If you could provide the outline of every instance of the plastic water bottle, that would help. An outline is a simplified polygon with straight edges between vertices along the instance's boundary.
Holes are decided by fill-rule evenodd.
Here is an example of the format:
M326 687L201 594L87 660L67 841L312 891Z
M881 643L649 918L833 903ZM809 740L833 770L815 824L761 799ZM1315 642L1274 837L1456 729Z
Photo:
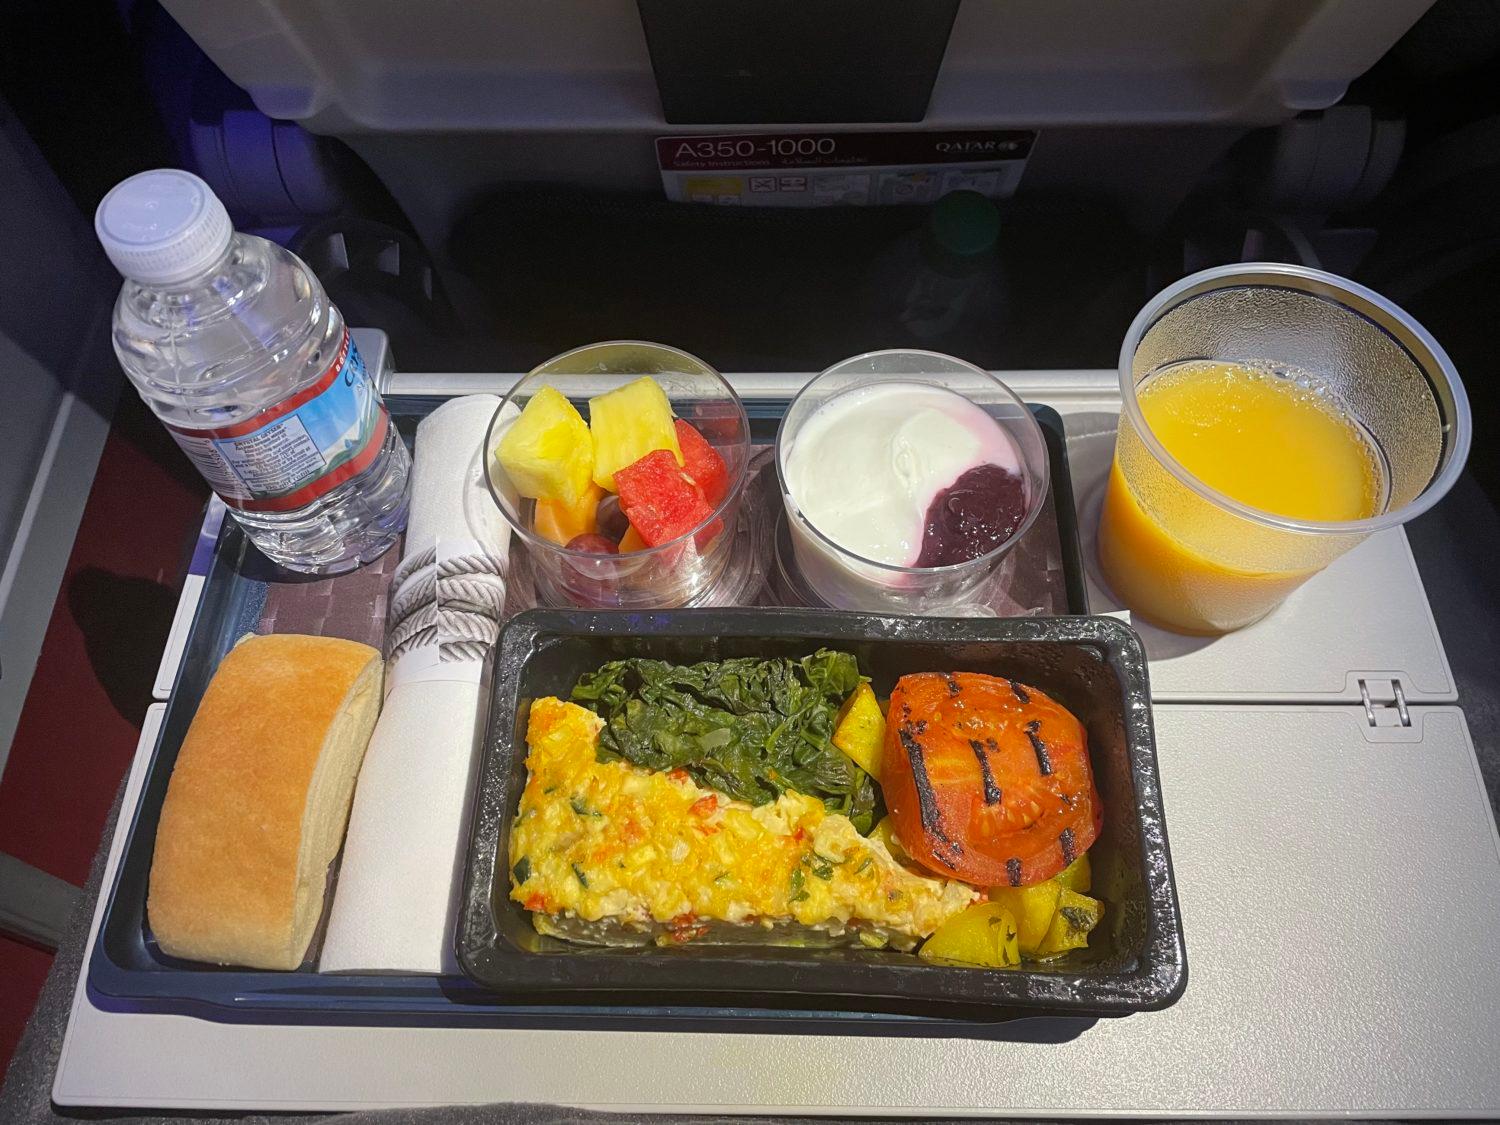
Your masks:
M117 356L135 387L263 553L288 569L324 575L347 571L382 554L403 531L407 515L410 458L340 316L312 271L292 253L264 239L234 232L224 206L201 179L184 171L169 169L141 173L116 185L100 203L94 225L107 254L126 279L114 309L113 340Z

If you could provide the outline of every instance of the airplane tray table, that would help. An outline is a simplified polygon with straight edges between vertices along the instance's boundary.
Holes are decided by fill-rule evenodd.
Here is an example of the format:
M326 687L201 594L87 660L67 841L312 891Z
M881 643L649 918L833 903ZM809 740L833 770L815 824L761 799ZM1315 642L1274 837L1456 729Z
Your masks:
M1162 786L1192 974L1185 996L1168 1010L1103 1021L1058 1041L1006 1041L940 1032L860 1034L838 1025L814 1035L793 1020L755 1035L726 1034L720 1025L647 1019L612 1032L544 1022L441 1027L250 1023L108 1007L81 972L51 1092L57 1105L178 1108L220 1112L360 1109L538 1101L627 1111L1045 1116L1500 1116L1500 975L1500 842L1452 677L1403 533L1374 537L1309 583L1269 619L1219 642L1184 641L1137 624L1150 658ZM1022 398L1051 405L1063 416L1086 560L1091 510L1107 469L1119 405L1114 372L1002 372ZM108 851L104 886L114 881L151 764L163 705L152 707ZM437 397L502 389L513 376L412 374L390 377L387 394ZM730 375L753 412L788 396L808 375ZM1119 612L1089 572L1091 610ZM89 949L103 931L107 894L95 905ZM182 647L170 643L163 671L180 671ZM360 339L368 354L384 341Z
M787 1028L877 1034L948 1034L1054 1042L1077 1034L1094 1022L1094 1016L1029 1014L1007 1021L940 1018L922 1013L856 1010L857 1003L824 996L804 1006L722 1007L610 1002L537 1003L488 991L460 976L329 974L316 972L317 936L304 968L292 973L220 968L173 960L158 949L145 922L145 900L156 822L176 753L208 681L223 655L247 632L292 632L332 635L380 646L384 635L387 589L400 552L394 550L348 576L310 581L267 564L232 520L225 520L216 539L198 608L145 783L88 970L90 996L98 1007L124 1012L169 1012L221 1020L289 1023L456 1026L659 1028L668 1025L743 1032ZM1053 499L1002 568L978 612L1006 616L1087 611L1061 419L1043 406L1037 410L1052 458ZM727 577L708 592L711 604L802 605L810 598L777 534L780 504L769 454L784 400L753 404L751 478L737 533L743 541ZM513 545L505 615L538 603L523 547ZM391 395L387 400L399 429L410 439L418 422L442 400Z

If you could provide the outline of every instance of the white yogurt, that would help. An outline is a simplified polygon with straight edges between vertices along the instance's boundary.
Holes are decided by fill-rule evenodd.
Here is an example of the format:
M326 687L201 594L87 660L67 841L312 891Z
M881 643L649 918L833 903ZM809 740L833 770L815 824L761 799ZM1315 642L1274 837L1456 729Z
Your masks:
M785 458L786 485L794 503L809 523L842 548L867 560L912 567L920 555L927 511L937 494L952 485L966 470L988 462L1020 475L1020 454L1007 432L984 410L956 392L924 383L884 382L840 393L819 407L802 426Z

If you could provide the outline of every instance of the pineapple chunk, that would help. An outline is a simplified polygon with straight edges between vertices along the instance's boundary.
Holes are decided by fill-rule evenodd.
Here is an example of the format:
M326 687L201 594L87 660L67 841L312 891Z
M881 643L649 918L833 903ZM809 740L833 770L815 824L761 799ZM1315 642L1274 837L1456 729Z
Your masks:
M684 462L668 399L659 384L648 375L588 401L594 443L593 480L607 491L617 492L614 475L617 470L633 464L654 450L668 449L681 467Z
M876 697L868 682L862 682L842 705L832 737L832 743L878 782L881 775L881 763L886 733L886 720Z
M579 504L588 488L594 459L594 445L589 428L573 405L555 388L543 387L530 400L502 437L495 454L514 487L521 495L542 500L559 500L569 505Z

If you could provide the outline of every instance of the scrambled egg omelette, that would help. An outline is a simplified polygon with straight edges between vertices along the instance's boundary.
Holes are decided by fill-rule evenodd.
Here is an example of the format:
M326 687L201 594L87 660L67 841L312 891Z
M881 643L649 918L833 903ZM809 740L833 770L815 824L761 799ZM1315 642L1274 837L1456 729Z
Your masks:
M862 837L846 816L828 813L820 800L791 791L758 808L696 785L685 771L651 772L622 761L598 762L595 749L602 720L585 708L550 697L533 702L528 722L528 779L510 835L511 897L530 910L538 931L581 941L627 944L738 940L796 942L852 941L907 950L981 896L969 885L913 872L897 861L879 839Z

